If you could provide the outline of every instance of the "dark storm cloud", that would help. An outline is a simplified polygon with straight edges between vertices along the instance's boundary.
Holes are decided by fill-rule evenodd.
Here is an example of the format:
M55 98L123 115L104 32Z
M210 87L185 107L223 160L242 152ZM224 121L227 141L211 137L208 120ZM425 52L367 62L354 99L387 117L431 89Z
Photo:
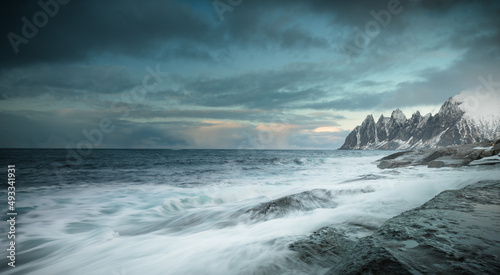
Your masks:
M349 110L351 111L372 109L379 106L383 100L387 95L387 93L376 94L368 93L350 93L343 97L335 100L326 101L322 102L306 104L300 107L303 108L313 109L320 110Z
M64 5L59 5L59 10L54 17L50 17L47 24L39 29L37 35L29 40L28 44L19 45L19 53L15 55L7 36L10 31L22 36L21 28L24 24L21 18L26 17L29 21L33 21L33 15L41 9L36 0L30 1L11 1L3 2L1 18L4 23L0 25L0 33L4 35L0 48L2 66L19 66L25 64L41 62L68 62L85 59L91 56L109 52L139 57L144 56L162 57L161 52L165 42L169 42L200 45L206 49L186 49L182 47L167 48L166 56L179 54L194 58L211 59L208 50L218 50L237 44L243 47L256 46L271 47L275 46L279 49L299 49L328 48L338 46L329 44L328 37L317 36L306 30L297 23L297 19L307 16L322 15L333 22L346 26L351 30L355 25L363 28L365 23L373 19L369 11L387 9L388 0L365 1L291 1L279 0L257 1L245 1L231 12L225 12L224 22L217 22L218 17L212 6L212 1L200 1L202 8L197 9L182 1L111 1L82 1L74 0ZM410 10L404 17L411 17L410 13L421 8L429 12L439 13L441 16L453 8L460 5L487 6L491 1L472 2L468 1L412 1L400 0L401 5ZM395 15L390 26L393 36L397 30L404 31L409 24L410 20L400 21ZM347 33L345 37L349 38L355 33Z
M273 117L274 117L272 113L268 111L256 110L208 110L210 109L202 110L152 110L149 108L142 108L142 109L131 112L130 116L131 118L152 119L160 118L165 119L193 118L200 119L216 119L235 120L258 121L272 121Z
M233 41L241 43L245 45L252 44L269 47L272 42L283 45L303 45L311 49L317 48L338 51L341 44L351 43L355 35L354 26L364 30L366 24L374 19L372 12L378 13L383 10L387 10L389 5L395 5L404 10L404 15L392 15L389 20L390 24L383 28L395 35L404 32L413 22L404 19L416 11L420 12L420 7L424 1L399 0L371 0L349 1L313 0L309 1L295 0L270 0L268 1L245 1L231 13L227 13L224 22L227 26L227 30ZM303 31L300 26L294 25L297 19L314 19L326 20L335 31L324 34L335 34L331 37L323 35L317 36L309 31ZM443 6L450 8L456 4L446 2ZM287 31L295 34L288 36L284 35ZM280 35L271 35L278 31ZM432 4L427 9L433 10ZM283 50L289 47L282 47Z
M211 63L215 62L214 58L211 51L206 50L196 46L185 43L178 46L174 46L165 50L162 58L169 60L174 59L187 59L194 60Z
M141 83L139 79L135 79L127 68L115 66L94 66L72 65L55 65L51 66L41 65L26 67L22 69L17 68L0 73L0 94L4 99L17 97L26 98L34 97L46 94L52 96L60 98L71 98L76 95L85 93L96 94L110 94L119 93L125 90L131 89L139 83Z
M266 113L270 124L279 123L283 126L268 126L259 131L254 124L236 124L230 121L226 123L218 121L196 121L174 120L167 122L145 122L141 123L114 118L103 112L87 112L75 110L66 110L57 112L0 112L0 123L10 130L9 135L1 135L0 140L2 147L17 148L78 148L81 144L91 142L94 148L200 148L253 148L266 148L274 144L259 144L259 133L263 131L279 135L287 129L286 124L293 123L300 129L312 129L323 125L336 126L331 120L327 120L313 116L288 115L279 113ZM294 134L302 137L289 146L295 148L317 148L322 147L331 148L332 144L323 142L328 138L326 133L316 133L318 139L306 144L304 134ZM82 131L90 132L98 128L99 122L103 118L110 118L112 131L102 134L102 140L97 144L95 140L97 136L88 137ZM175 118L183 117L185 118L196 117L196 110L191 113L183 111L176 114L173 112L160 115L171 115ZM217 117L217 111L213 114L206 114L205 118ZM148 114L139 114L129 118L148 116ZM149 114L149 117L155 117L159 114Z
M13 130L9 135L0 135L0 143L2 147L9 148L13 148L20 147L29 148L58 146L62 146L61 142L65 140L60 135L61 131L60 126L53 123L48 123L44 121L44 117L39 117L39 119L31 118L24 114L16 114L5 112L0 112L0 122L2 126ZM37 133L36 135L32 133Z
M136 148L149 148L154 147L158 148L173 147L185 147L189 146L183 133L174 125L161 125L146 123L132 123L124 121L117 121L115 126L117 130L107 136L107 144L102 144L106 147L129 148L131 147Z
M418 75L421 80L417 81L399 83L393 93L384 104L385 107L391 107L410 106L420 104L434 104L442 102L450 97L455 95L464 90L474 90L477 86L482 84L480 78L487 79L491 75L493 82L497 82L500 77L500 47L500 16L494 16L500 14L499 9L493 9L488 12L484 12L485 16L483 21L464 26L460 26L449 41L449 45L465 51L462 57L446 69L441 69L435 68L422 71ZM499 89L495 92L500 93Z
M12 45L7 36L11 32L23 37L22 29L25 24L23 17L33 24L33 16L42 9L35 0L29 1L10 1L2 3L0 32L4 37L0 46L2 67L19 66L27 64L49 62L66 62L81 61L93 56L107 53L120 54L136 57L152 56L158 58L179 54L194 58L211 59L207 49L215 50L222 49L236 43L247 43L260 44L264 41L275 44L282 48L327 47L326 40L311 35L297 26L283 28L262 22L260 17L252 13L252 8L242 6L239 10L238 20L224 24L218 24L215 11L212 7L212 1L204 1L205 9L201 11L181 1L143 1L139 2L131 0L119 1L83 1L73 0L64 5L59 4L58 12L52 17L48 18L47 24L38 28L33 38L28 38L28 44L18 44L19 53L15 53ZM200 45L206 49L186 49L182 46L163 49L166 43L179 43ZM264 8L268 3L262 2Z
M252 14L265 14L269 11L284 10L283 14L296 15L311 13L318 15L327 15L329 19L333 22L349 25L356 24L370 16L370 11L386 8L389 0L363 0L354 2L350 1L310 0L312 1L294 0L271 0L267 1L263 0L261 1L246 1L241 5L232 13L242 13L249 16ZM230 14L227 18L232 22L242 22L235 18L238 16ZM401 4L407 4L408 0L401 0ZM282 17L282 21L290 17ZM244 21L253 21L248 18ZM242 28L236 28L239 30L245 30Z
M343 1L246 1L230 13L226 12L225 21L217 22L218 17L212 6L212 1L200 1L202 9L196 9L188 3L180 1L162 1L158 0L137 2L131 0L117 1L69 1L66 5L58 4L58 10L53 17L49 17L46 25L38 28L38 33L25 44L18 45L19 53L15 54L7 35L12 32L22 37L23 16L33 23L33 16L42 9L36 0L29 1L8 1L2 3L0 33L4 36L0 48L2 66L19 66L25 64L44 62L68 62L84 60L88 57L105 53L122 54L139 57L144 56L163 57L159 53L166 42L170 42L199 45L207 48L186 50L182 47L167 49L166 55L182 54L197 58L208 58L207 49L218 50L238 43L241 47L251 46L276 47L283 49L330 48L327 38L314 35L300 26L296 21L305 15L324 14L338 22L349 25L362 23L368 19L370 10L385 7L388 1L363 1L365 5ZM281 13L276 16L275 9L282 9Z
M81 130L94 128L104 116L113 119L117 130L106 137L103 146L116 147L187 147L191 148L234 147L245 142L246 136L257 136L263 124L286 124L291 146L312 147L341 142L344 125L335 132L313 131L316 127L330 130L340 122L350 120L337 115L336 111L350 111L367 112L376 109L391 109L425 104L436 105L465 89L474 89L479 83L478 76L499 82L500 6L499 1L399 1L403 11L391 16L390 23L344 64L341 45L354 43L357 28L365 31L368 23L375 20L371 12L384 10L396 0L333 1L329 0L246 0L226 14L221 22L210 0L198 1L135 1L131 0L87 1L71 0L59 9L27 44L19 44L19 53L15 53L7 35L11 32L22 35L23 17L33 22L33 15L41 10L37 0L2 1L0 32L3 36L0 46L0 108L19 111L1 112L0 121L13 133L0 138L1 146L36 147L65 147L69 142L72 147L82 138ZM110 109L113 98L122 101L121 94L132 90L141 84L143 65L157 63L170 72L170 78L146 95L146 99L130 109L126 118ZM21 106L25 100L35 108L36 101L48 109L65 109L58 112L26 111L27 107ZM56 0L41 0L46 4Z
M253 89L243 88L243 86L241 91L237 93L232 93L217 95L210 95L210 94L193 97L194 101L185 101L185 103L194 103L197 105L214 107L237 106L241 106L249 108L266 109L282 108L287 106L294 102L297 102L311 100L326 94L323 91L314 89L309 89L297 91L287 91L285 92L273 90L266 91L266 90L257 88Z
M163 42L167 40L204 41L217 41L218 37L213 37L213 32L206 17L181 2L173 1L143 1L139 2L130 0L120 1L71 1L65 5L60 5L59 11L55 16L50 18L47 25L39 29L38 34L29 40L28 44L19 46L19 53L15 54L6 36L10 31L22 36L21 30L23 23L20 18L25 17L31 21L34 14L41 9L36 0L31 1L22 1L10 2L2 8L2 19L7 24L1 24L0 31L3 36L0 51L2 55L3 66L17 66L25 64L41 62L68 62L82 60L90 56L109 52L134 56L141 56L154 55Z
M328 41L323 37L319 37L312 34L296 24L295 20L299 19L304 15L304 11L294 10L297 4L292 3L288 3L282 6L285 10L281 16L272 16L274 9L268 6L274 6L272 2L262 2L260 3L248 1L248 3L243 4L231 14L227 16L227 21L224 21L224 28L228 34L232 43L246 47L251 46L253 47L290 50L291 49L300 49L329 48Z
M99 127L99 122L102 118L98 114L75 112L26 112L20 113L0 112L0 122L3 127L7 127L13 131L8 135L2 135L0 138L0 145L10 148L18 147L25 148L66 148L67 145L72 148L76 148L80 142L90 141L82 132L83 130L90 131ZM168 125L159 128L157 124L139 123L132 123L128 121L112 119L113 132L103 134L102 142L93 147L117 148L146 147L166 147L187 146L185 135L181 133L178 127L168 127Z
M187 81L183 88L185 95L183 103L214 107L229 106L244 106L249 108L266 109L280 108L292 105L291 103L316 99L327 94L317 85L310 87L311 83L321 82L330 77L325 71L319 71L307 64L298 64L279 70L254 72L225 78L198 78Z
M419 59L428 58L431 53L437 58L443 58L432 52L450 47L467 52L448 68L429 69L417 74L420 80L401 82L394 81L396 90L384 89L382 95L376 86L391 84L387 82L360 81L358 85L374 89L361 94L351 91L345 91L351 94L339 99L301 105L306 108L321 109L354 110L367 110L380 107L393 108L422 104L438 104L466 88L475 87L478 83L477 76L498 73L499 56L497 49L499 44L498 34L500 30L499 17L499 4L492 1L403 1L399 4L404 8L401 14L392 16L390 24L379 33L363 51L363 60L349 65L351 69L365 73L388 70L410 58ZM247 42L258 36L259 32L253 33L247 30L259 30L259 22L248 19L254 14L266 14L266 10L274 10L275 6L283 5L287 7L287 14L293 14L297 11L296 7L302 7L301 13L308 11L318 14L331 15L332 22L347 26L352 30L354 26L364 29L366 23L374 19L370 12L385 9L390 1L366 1L362 3L342 1L281 1L277 0L264 3L254 1L243 4L235 11L238 15L229 14L227 20L235 37ZM416 18L423 22L428 18L431 23L449 29L440 37L427 37L421 33L426 29L432 35L432 26L422 25L422 29L414 23ZM354 31L345 35L346 41L336 41L339 45L343 42L350 42L354 36ZM286 16L282 16L281 22L294 21ZM266 39L261 42L268 43Z
M212 109L200 110L151 110L151 108L141 108L130 113L129 118L134 119L169 119L169 123L173 123L176 121L182 121L178 123L184 124L187 119L223 120L232 121L244 121L252 123L273 123L292 124L305 126L313 128L325 125L335 126L339 125L334 121L341 119L345 119L345 117L326 113L315 113L304 115L291 114L280 110L216 110ZM196 123L194 120L189 123Z
M437 12L445 12L454 7L465 4L470 5L470 4L475 5L475 4L482 5L488 2L489 1L484 1L462 0L426 0L424 1L420 1L420 7L426 10Z

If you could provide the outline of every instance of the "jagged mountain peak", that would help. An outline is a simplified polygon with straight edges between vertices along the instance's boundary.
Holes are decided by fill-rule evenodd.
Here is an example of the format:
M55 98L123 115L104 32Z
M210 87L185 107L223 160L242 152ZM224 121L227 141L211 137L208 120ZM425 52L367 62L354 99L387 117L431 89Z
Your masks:
M465 113L461 107L459 106L463 104L463 101L459 100L455 97L450 97L441 107L438 113L439 114L447 116L459 116Z
M473 110L467 110L462 97L451 97L442 105L438 113L434 117L430 113L422 116L418 110L408 119L400 109L394 110L389 118L385 117L381 115L377 123L375 123L372 115L368 115L361 125L355 128L347 137L344 144L340 149L385 149L394 150L407 149L430 148L491 140L500 136L500 111L496 111L499 115L480 115L482 110L477 108ZM493 108L500 110L500 108Z
M394 110L391 115L391 117L398 116L405 116L403 112L398 108L399 109Z
M374 120L373 115L369 114L371 115L367 115L365 119L366 120Z
M419 111L416 111L412 116L410 120L413 122L419 122L422 118L422 117Z
M385 123L391 118L385 117L384 117L383 113L379 118L377 122L377 124Z
M391 115L391 119L398 123L399 124L403 124L405 123L407 119L403 112L399 109L397 109L393 111Z

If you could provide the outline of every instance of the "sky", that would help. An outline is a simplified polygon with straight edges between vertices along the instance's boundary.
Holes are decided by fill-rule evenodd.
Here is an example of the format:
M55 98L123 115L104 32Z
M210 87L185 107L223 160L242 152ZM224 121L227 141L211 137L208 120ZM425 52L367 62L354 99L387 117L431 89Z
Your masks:
M464 92L472 93L485 80L495 84L497 94L500 78L500 1L453 1L365 0L361 1L237 0L152 0L146 1L118 0L96 1L62 0L18 1L10 0L1 2L0 85L0 148L78 148L82 151L101 148L274 149L338 149L351 130L369 114L389 116L398 107L408 116L418 110L423 114L436 113L447 98Z

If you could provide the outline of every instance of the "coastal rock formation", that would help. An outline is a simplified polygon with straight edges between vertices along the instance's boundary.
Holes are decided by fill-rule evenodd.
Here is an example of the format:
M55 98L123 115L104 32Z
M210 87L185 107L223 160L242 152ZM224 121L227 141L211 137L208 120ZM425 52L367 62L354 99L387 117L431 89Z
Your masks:
M330 227L321 228L312 234L289 245L290 249L296 252L299 260L303 263L329 268L326 274L500 274L500 184L500 180L479 182L458 190L444 191L421 206L405 212L388 220L371 235L356 242L348 239L339 231Z
M336 206L336 203L332 201L332 195L330 191L323 189L314 189L312 190L290 195L261 204L251 209L247 210L253 220L265 220L272 219L284 216L289 213L295 211L308 211L319 208L332 208Z
M335 266L326 274L500 274L500 199L500 180L475 183L460 190L444 191L420 207L405 212L387 221L371 236L364 238L338 261Z
M323 267L330 267L338 264L347 253L355 246L355 242L346 238L342 233L331 227L325 227L316 231L306 238L302 239L290 244L289 248L294 251L298 252L301 260L308 264L316 264Z
M459 167L467 165L479 165L500 163L500 139L499 139L493 143L487 141L485 142L461 145L457 146L451 146L443 148L431 149L424 149L413 151L405 151L396 153L383 158L379 160L378 167L382 169L421 165L425 165L430 168L453 167Z
M500 274L500 180L478 182L461 189L444 191L421 206L402 213L388 220L381 227L370 229L366 237L357 240L347 237L342 228L332 227L324 227L305 237L295 241L289 245L290 250L295 251L299 263L321 267L321 274ZM379 160L378 167L383 169L414 165L425 165L431 168L450 167L458 167L466 165L500 164L500 138L492 142L488 141L443 148L396 152ZM493 166L492 173L499 173Z
M390 117L384 117L382 114L376 123L372 115L368 115L361 125L356 127L347 137L344 144L340 149L346 150L353 149L378 150L382 149L387 150L403 150L429 148L435 148L452 145L458 145L485 141L500 136L500 114L485 116L480 116L475 113L469 111L458 96L449 99L444 103L438 113L434 115L429 114L422 116L418 111L409 118L404 115L402 111L398 109L393 111Z

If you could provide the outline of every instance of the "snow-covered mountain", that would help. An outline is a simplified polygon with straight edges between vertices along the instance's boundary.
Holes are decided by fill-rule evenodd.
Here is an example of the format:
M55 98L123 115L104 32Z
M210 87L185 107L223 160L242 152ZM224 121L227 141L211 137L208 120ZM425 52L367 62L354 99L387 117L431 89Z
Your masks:
M384 117L382 114L376 123L372 115L368 115L361 125L356 127L347 137L344 144L340 149L358 149L377 150L381 149L394 150L399 150L442 147L442 146L457 145L494 139L500 137L500 111L490 112L486 115L482 112L468 110L464 104L461 96L456 96L449 99L443 104L438 113L434 115L428 114L423 116L417 111L411 118L407 118L399 109L393 111L391 117Z

